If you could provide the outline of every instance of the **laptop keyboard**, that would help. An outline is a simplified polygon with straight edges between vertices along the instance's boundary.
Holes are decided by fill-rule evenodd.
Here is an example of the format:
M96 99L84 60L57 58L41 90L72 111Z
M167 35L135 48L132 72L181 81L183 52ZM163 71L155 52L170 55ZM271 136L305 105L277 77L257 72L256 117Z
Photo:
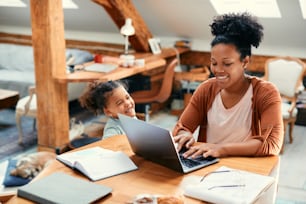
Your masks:
M201 164L201 163L195 160L190 159L186 158L185 158L181 155L180 154L180 158L183 165L189 167L189 168L192 167L196 166L200 164Z
M189 168L191 167L198 166L198 165L207 163L215 159L214 157L210 157L210 156L206 158L202 157L199 157L195 159L186 158L182 156L182 153L180 153L179 156L181 161L183 165L189 167Z

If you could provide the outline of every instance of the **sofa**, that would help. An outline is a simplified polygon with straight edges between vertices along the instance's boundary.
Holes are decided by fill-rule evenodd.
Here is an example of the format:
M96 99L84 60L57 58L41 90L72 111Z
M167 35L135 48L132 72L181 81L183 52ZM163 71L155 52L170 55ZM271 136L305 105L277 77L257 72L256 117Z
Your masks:
M5 89L18 91L20 98L28 95L28 87L34 85L35 85L34 60L33 54L33 50L32 46L21 45L2 43L0 45L0 89ZM73 60L72 64L81 64L93 60L93 55L89 52L77 49L66 49L66 59L67 61L72 58ZM87 83L68 83L68 98L70 102L77 99L83 91Z

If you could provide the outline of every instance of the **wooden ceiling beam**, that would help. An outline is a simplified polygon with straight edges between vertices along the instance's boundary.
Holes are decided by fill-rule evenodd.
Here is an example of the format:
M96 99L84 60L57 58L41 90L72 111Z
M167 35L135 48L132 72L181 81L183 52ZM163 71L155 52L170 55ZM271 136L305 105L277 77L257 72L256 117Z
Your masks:
M132 23L135 29L135 35L129 37L129 41L133 48L136 52L149 52L150 50L148 39L152 38L152 35L146 24L143 19L138 12L131 0L91 0L94 2L98 4L103 7L112 19L117 26L119 30L125 24L125 20L126 18L130 18L132 19Z

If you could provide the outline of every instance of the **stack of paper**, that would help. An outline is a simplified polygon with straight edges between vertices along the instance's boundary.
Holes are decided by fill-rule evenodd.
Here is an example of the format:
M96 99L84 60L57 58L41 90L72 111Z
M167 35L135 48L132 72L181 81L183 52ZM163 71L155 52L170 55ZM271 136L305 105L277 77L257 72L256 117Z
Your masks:
M100 72L104 72L106 73L114 70L119 66L116 64L110 64L102 63L104 64L100 63L94 63L89 65L84 68L87 71Z

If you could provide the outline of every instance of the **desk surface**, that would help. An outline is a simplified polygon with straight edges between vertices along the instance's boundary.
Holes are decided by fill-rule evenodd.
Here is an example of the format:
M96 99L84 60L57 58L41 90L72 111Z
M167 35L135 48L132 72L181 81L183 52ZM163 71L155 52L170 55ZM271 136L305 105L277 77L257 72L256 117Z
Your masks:
M115 203L126 203L132 200L136 195L144 193L164 195L183 195L182 190L180 186L184 180L191 175L196 175L200 176L214 170L219 167L224 165L230 167L253 172L265 175L269 175L277 163L279 158L277 156L267 157L232 157L220 159L220 162L215 164L187 174L179 173L167 168L143 159L132 152L128 143L126 136L120 135L111 137L95 143L85 146L80 149L96 146L100 146L104 148L123 151L131 157L131 158L139 168L138 170L112 177L95 182L113 188L113 191L111 195L99 201L110 204ZM85 179L87 178L67 167L60 162L55 160L34 179L39 179L55 172L64 172L71 175ZM32 203L24 199L15 196L7 203ZM196 203L204 203L202 202L191 198L185 197L185 203L191 204Z
M189 48L164 48L160 54L154 55L151 53L134 53L136 59L144 59L146 64L142 67L135 66L130 68L120 67L110 72L104 73L99 72L77 71L73 73L63 74L65 75L53 76L59 83L78 82L86 82L95 80L106 81L112 80L116 80L124 78L137 74L152 70L166 65L166 61L165 59L170 57L174 57L178 54L184 53L190 50Z
M57 76L56 79L57 80L61 83L74 82L85 82L97 80L104 81L116 80L124 78L140 73L151 70L156 68L161 67L166 65L166 60L164 59L159 59L150 62L146 62L144 66L143 67L137 66L125 68L126 67L120 67L120 66L115 69L111 71L106 73L87 71L77 71L61 76Z

